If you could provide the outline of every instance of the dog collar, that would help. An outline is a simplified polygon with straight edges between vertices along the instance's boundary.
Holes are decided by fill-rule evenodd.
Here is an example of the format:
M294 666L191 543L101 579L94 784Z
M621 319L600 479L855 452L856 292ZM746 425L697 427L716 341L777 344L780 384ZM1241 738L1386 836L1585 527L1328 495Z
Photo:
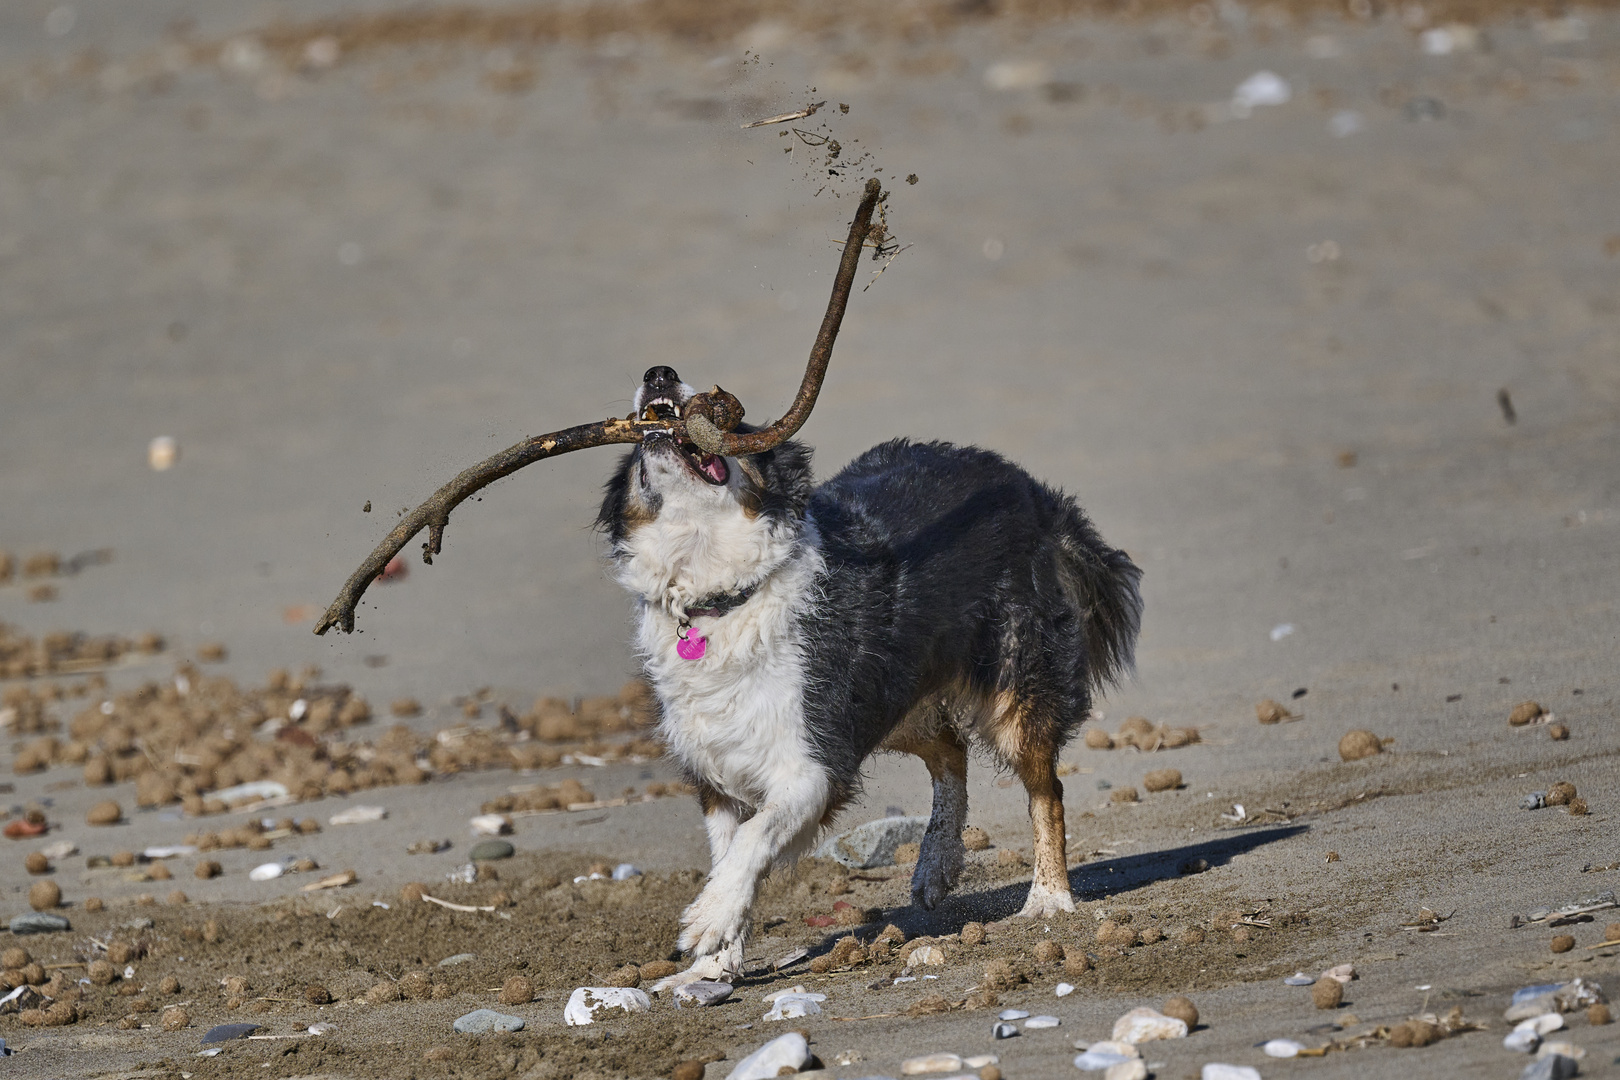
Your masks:
M698 617L720 617L741 606L749 600L759 587L757 583L744 589L734 592L716 593L700 598L695 605L687 607L685 613L687 619Z

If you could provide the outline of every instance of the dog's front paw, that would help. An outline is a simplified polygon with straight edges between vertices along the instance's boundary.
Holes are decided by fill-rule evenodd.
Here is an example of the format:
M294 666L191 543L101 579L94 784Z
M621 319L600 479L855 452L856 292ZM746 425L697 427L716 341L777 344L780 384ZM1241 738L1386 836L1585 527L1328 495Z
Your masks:
M948 838L936 843L929 843L934 838L930 836L925 838L912 882L912 901L926 910L933 910L955 886L963 869L965 851L959 837Z
M1064 913L1074 913L1076 909L1072 896L1067 886L1059 890L1050 888L1038 882L1032 882L1026 903L1018 915L1026 918L1041 919Z
M711 884L684 911L681 919L682 930L678 940L678 947L700 956L716 953L729 943L740 940L747 916L747 904L738 902L736 895L728 896L718 890Z

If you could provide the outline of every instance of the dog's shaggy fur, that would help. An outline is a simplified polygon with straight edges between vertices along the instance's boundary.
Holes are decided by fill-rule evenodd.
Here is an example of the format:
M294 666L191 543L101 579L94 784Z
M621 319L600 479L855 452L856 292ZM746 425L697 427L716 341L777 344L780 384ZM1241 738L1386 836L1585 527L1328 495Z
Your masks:
M637 644L661 707L661 735L698 787L714 864L707 885L683 915L679 945L699 958L692 973L711 977L740 971L757 883L774 865L803 853L858 789L861 762L876 750L909 752L924 760L934 784L933 810L911 886L914 901L931 909L952 889L963 867L967 753L973 743L1022 779L1029 796L1036 866L1023 915L1037 918L1074 909L1066 871L1062 787L1055 774L1058 752L1087 716L1092 693L1129 670L1140 619L1139 570L1124 553L1106 546L1075 502L985 449L897 440L872 448L819 488L812 485L809 449L794 442L749 458L720 458L667 438L651 438L627 456L608 484L598 524L609 534L617 578L637 599ZM672 370L651 369L636 396L636 411L678 415L694 392Z

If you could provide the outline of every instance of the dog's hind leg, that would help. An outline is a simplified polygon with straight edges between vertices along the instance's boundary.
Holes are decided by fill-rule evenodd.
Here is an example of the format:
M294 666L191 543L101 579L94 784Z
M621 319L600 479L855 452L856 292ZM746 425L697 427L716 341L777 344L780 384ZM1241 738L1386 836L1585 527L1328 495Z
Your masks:
M967 812L967 747L953 728L945 727L929 739L905 742L892 747L920 757L930 772L933 792L931 816L922 842L918 862L912 878L912 899L925 910L932 910L956 885L964 864L965 852L961 836Z
M1062 786L1055 773L1057 750L1050 746L1031 746L1014 762L1014 766L1027 791L1034 836L1034 869L1030 891L1020 916L1039 919L1063 912L1073 913L1075 909L1067 874L1065 821L1062 800Z

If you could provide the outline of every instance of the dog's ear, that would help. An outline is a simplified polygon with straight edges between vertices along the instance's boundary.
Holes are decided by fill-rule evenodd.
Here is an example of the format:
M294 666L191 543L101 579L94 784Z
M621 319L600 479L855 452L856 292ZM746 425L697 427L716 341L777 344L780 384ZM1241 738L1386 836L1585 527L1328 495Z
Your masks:
M639 447L624 455L604 486L604 497L594 525L599 530L607 534L616 549L628 534L630 522L629 504L630 478L640 452Z
M801 517L813 488L812 471L812 449L797 441L787 441L770 451L751 456L747 459L760 474L764 481L761 497L761 512L767 516L789 518Z

